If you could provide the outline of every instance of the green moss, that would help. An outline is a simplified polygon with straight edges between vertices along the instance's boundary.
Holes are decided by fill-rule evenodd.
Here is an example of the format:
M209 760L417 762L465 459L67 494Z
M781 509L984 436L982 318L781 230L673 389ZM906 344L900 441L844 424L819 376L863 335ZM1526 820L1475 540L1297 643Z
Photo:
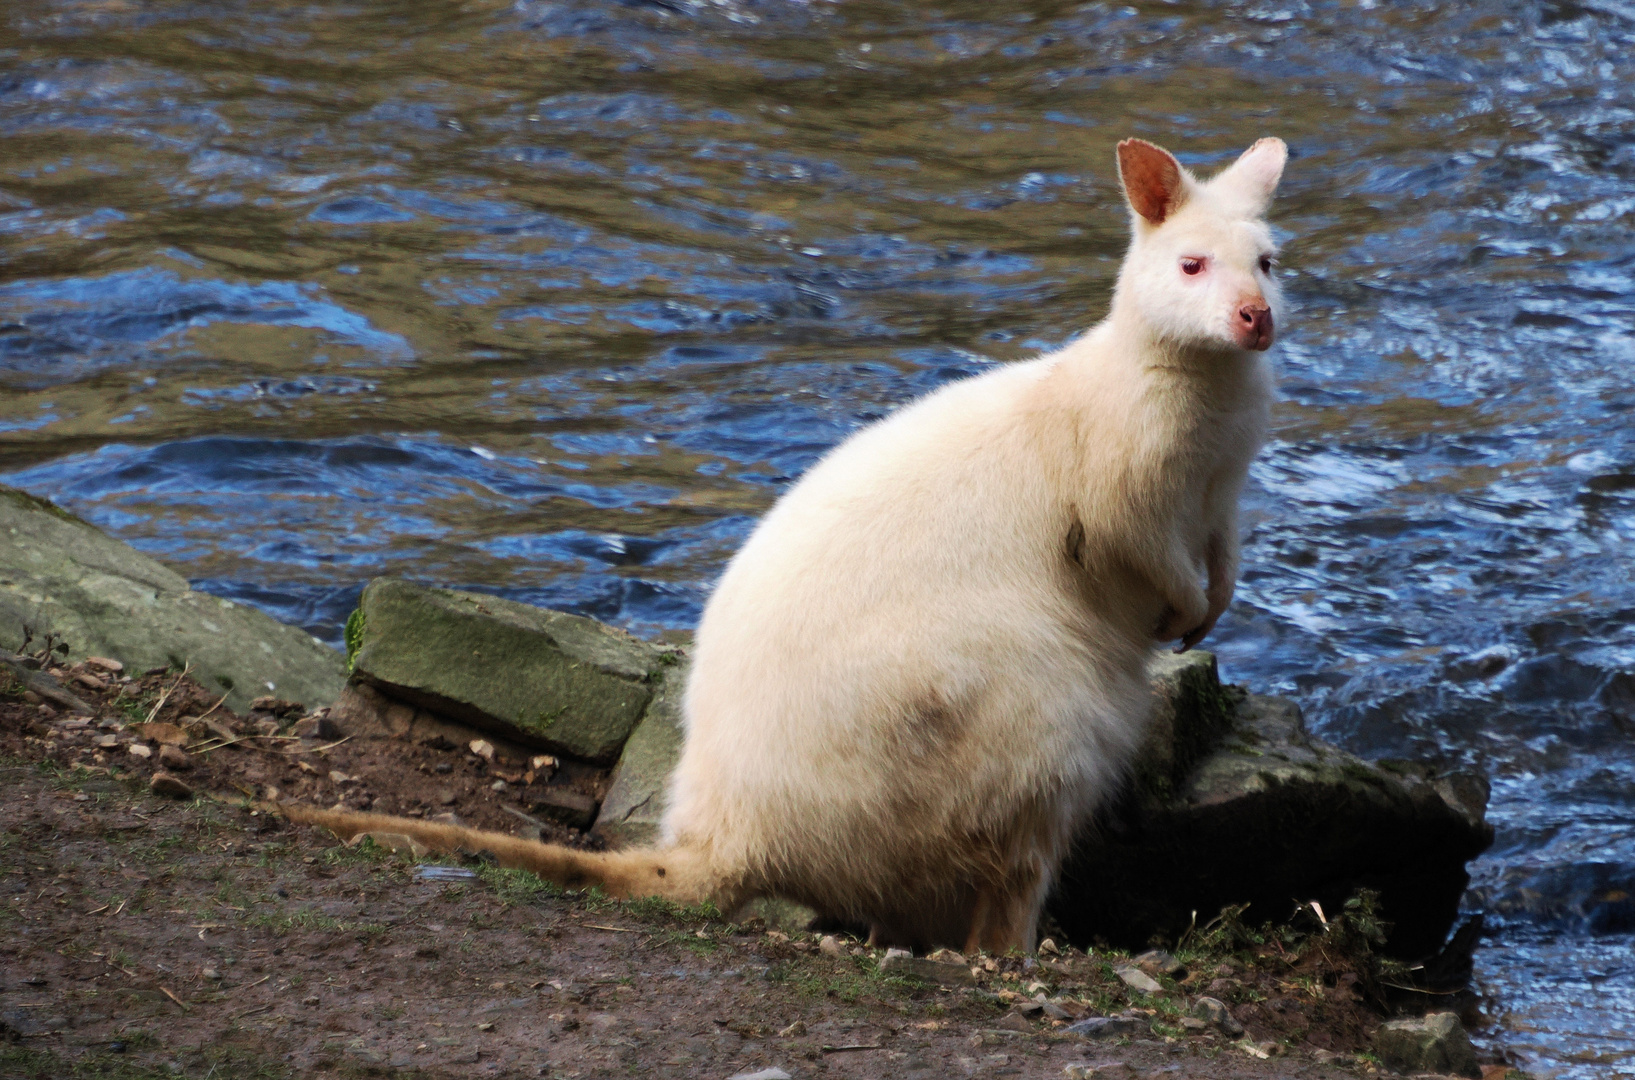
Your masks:
M634 917L650 920L661 920L695 926L720 923L724 920L721 912L711 903L707 901L697 905L684 905L659 897L645 897L623 902L621 907Z
M347 669L350 674L354 669L356 656L362 645L366 626L365 616L360 606L352 611L347 619L343 631L347 662Z
M94 529L95 527L46 499L6 485L0 485L0 498L5 498L25 509L45 512L62 520Z
M565 890L559 885L541 878L526 870L505 868L484 864L476 868L479 878L492 888L500 902L507 906L523 906L561 898L566 895Z
M355 846L342 845L326 848L320 856L326 864L339 866L352 865L371 865L389 862L394 854L393 850L378 844L370 836L364 836Z

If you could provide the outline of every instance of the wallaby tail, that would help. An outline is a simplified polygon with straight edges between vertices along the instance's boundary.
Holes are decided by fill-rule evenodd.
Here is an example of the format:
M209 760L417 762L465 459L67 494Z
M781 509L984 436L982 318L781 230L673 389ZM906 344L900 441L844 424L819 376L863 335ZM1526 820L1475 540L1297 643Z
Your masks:
M330 810L298 803L279 802L268 807L293 822L326 827L345 842L362 833L404 835L437 852L450 853L461 851L492 853L500 867L526 870L568 888L579 889L598 886L614 898L655 896L686 904L723 900L721 882L713 881L700 855L686 848L648 849L614 852L590 852L454 825L386 815Z

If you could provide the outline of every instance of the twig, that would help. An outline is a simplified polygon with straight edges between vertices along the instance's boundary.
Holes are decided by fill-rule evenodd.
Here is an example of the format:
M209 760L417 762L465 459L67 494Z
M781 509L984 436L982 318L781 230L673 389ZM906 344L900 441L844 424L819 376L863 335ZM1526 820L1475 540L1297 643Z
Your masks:
M882 1049L882 1044L853 1044L840 1046L824 1045L820 1047L821 1053L836 1053L875 1050Z
M190 1006L169 989L161 985L158 989L186 1011L191 1012L191 1006Z
M639 929L623 928L594 924L578 924L585 928L616 932L633 933L643 933Z
M544 828L548 826L548 822L509 805L501 803L498 808L538 828Z
M211 708L197 718L203 720L206 716L207 717L223 704L228 694L224 693Z
M1464 993L1466 988L1461 988L1450 990L1437 990L1394 983L1381 980L1380 985L1402 990L1433 996L1451 996Z
M271 975L267 975L255 982L241 986L235 989L235 992L251 988L267 981L271 978Z
M349 740L354 736L348 735L337 741L309 750L302 749L290 750L265 750L265 753L289 756L289 755L309 753L320 753L340 745Z
M0 648L0 666L7 668L22 685L45 699L80 715L89 716L95 715L96 710L84 701L62 687L57 681L47 674L33 671L21 662L21 656Z
M233 1015L231 1019L236 1020L275 1008L276 1002L253 1008Z
M200 749L193 749L189 751L195 755L205 753L228 746L236 745L240 743L257 740L298 741L300 737L258 734L239 736L229 740L224 740L215 746L207 746ZM289 753L285 751L273 751L267 750L271 753Z
M185 663L183 669L169 687L162 691L144 722L151 723L180 684L181 681L187 677L191 669L191 661Z

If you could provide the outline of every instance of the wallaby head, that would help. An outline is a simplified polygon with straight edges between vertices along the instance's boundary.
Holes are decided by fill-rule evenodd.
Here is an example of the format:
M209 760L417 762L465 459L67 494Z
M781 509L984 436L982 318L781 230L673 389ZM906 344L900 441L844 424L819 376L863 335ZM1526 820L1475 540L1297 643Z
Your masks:
M1149 335L1168 348L1214 350L1265 350L1272 344L1281 298L1273 270L1277 251L1264 217L1283 171L1288 149L1280 138L1263 138L1250 147L1234 164L1206 182L1197 181L1168 151L1138 139L1125 139L1117 148L1119 170L1132 218L1132 242L1120 274L1113 305L1114 319L1138 320Z

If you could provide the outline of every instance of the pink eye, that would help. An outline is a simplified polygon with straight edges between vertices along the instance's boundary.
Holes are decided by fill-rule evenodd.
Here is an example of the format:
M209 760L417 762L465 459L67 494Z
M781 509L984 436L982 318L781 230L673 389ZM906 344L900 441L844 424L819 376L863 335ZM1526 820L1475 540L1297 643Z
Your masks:
M1204 269L1204 260L1200 258L1194 258L1189 257L1181 259L1180 264L1182 272L1189 276L1195 276L1201 273Z

